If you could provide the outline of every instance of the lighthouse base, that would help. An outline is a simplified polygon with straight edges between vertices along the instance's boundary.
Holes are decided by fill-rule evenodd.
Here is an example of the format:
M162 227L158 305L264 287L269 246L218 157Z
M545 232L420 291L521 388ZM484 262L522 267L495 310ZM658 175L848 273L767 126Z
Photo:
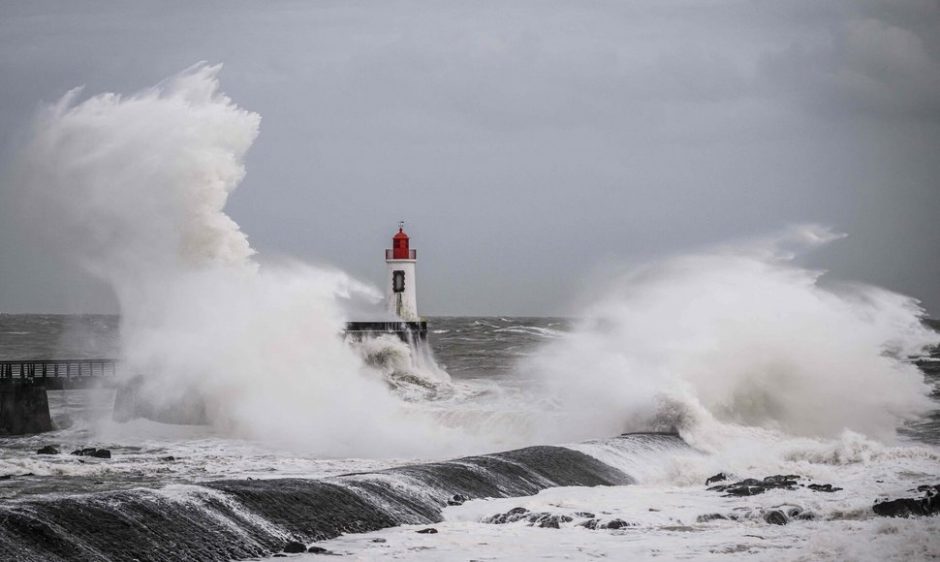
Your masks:
M357 340L388 334L395 335L406 342L423 341L427 339L427 321L360 322L347 322L345 333L347 337Z

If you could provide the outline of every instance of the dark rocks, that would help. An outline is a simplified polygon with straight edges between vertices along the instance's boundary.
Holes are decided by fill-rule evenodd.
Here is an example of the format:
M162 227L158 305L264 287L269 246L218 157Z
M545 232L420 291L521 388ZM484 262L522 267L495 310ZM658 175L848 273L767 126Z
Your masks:
M335 553L323 547L316 546L310 546L307 550L308 553L327 555L331 555Z
M570 516L564 515L545 513L537 513L529 516L528 520L530 525L542 528L550 528L559 529L562 523L567 523L573 520Z
M916 490L923 492L924 496L920 498L903 498L875 503L872 510L879 516L892 517L908 517L934 515L940 513L940 485L933 486L921 486Z
M770 524L779 525L785 525L790 521L786 514L779 510L772 510L765 513L763 517L764 521Z
M612 529L620 529L625 528L631 526L631 524L623 520L618 518L619 519L614 519L610 521L603 525L603 528Z
M438 530L435 528L427 528L416 531L416 533L421 534L437 534Z
M726 496L750 496L764 493L770 489L786 489L791 490L798 486L798 482L799 476L793 475L773 475L760 480L749 478L731 484L712 486L707 490L724 492Z
M719 482L727 480L727 475L722 472L710 477L706 480L705 485L707 486L715 482Z
M36 454L43 455L56 455L60 454L60 450L54 446L48 445L43 447L36 451Z
M830 493L840 491L843 489L839 487L835 487L831 484L809 484L806 488L819 492L825 492Z
M575 518L576 517L583 518L594 518L596 514L589 512L578 512L574 513Z
M724 515L717 513L711 513L709 514L705 514L698 516L696 521L699 523L703 523L708 522L714 520L726 520L729 518Z
M385 543L388 541L384 538L375 538L370 542L377 543Z
M88 456L98 458L111 458L111 454L110 450L105 449L87 448L83 448L71 452L72 455L79 456Z
M482 520L486 523L497 524L505 524L525 520L531 526L535 526L545 528L560 528L562 523L568 523L573 521L572 516L561 514L555 514L547 512L530 512L526 509L521 507L516 507L505 513L495 515Z
M288 553L302 553L307 551L306 545L297 541L289 541L283 549L283 552Z
M172 462L176 460L177 459L173 456L163 456L165 457L160 457L159 461L160 460L166 462Z
M802 507L794 506L787 510L786 514L789 519L810 520L814 520L816 516L813 512L805 511Z
M520 507L516 507L505 513L494 515L483 520L484 523L499 524L504 524L517 521L526 517L529 512L527 509Z
M797 475L776 475L763 478L763 484L767 487L771 487L778 488L783 487L792 489L798 485L797 481L801 478Z
M602 522L598 519L592 518L578 524L578 526L593 530L602 529L609 529L613 530L622 529L634 526L633 524L618 518L606 522Z
M456 494L447 501L447 505L452 506L457 506L461 505L472 498L468 496L463 494Z
M761 482L755 479L746 479L733 484L714 486L708 489L712 491L716 491L725 492L726 495L733 496L748 496L760 494L765 492L767 488L761 485Z

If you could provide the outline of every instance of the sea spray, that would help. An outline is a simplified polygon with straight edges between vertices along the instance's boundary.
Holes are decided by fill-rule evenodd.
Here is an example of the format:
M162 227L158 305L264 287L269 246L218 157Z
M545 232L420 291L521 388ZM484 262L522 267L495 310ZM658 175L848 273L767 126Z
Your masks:
M382 370L365 364L361 355L341 340L349 301L376 302L379 292L341 272L295 262L259 265L244 233L224 211L227 198L245 176L244 156L258 135L260 116L237 106L219 90L218 67L200 63L154 87L129 96L103 94L80 100L81 90L73 91L38 115L30 143L22 155L20 181L26 196L26 213L38 217L54 215L58 222L51 234L62 250L112 287L120 307L123 372L143 375L137 394L157 410L195 403L213 425L231 434L299 445L322 455L442 454L453 435L390 391ZM438 380L446 383L446 373L437 372Z
M873 286L823 284L822 273L799 266L794 258L805 249L840 238L826 228L806 225L791 228L780 235L673 258L635 268L611 280L605 294L589 306L571 335L547 344L521 367L523 371L542 378L547 414L544 420L548 433L575 440L633 430L679 429L687 439L705 448L728 442L742 428L793 435L833 437L848 429L882 439L892 439L898 426L934 408L924 376L908 359L938 342L938 335L921 324L923 312L915 300Z

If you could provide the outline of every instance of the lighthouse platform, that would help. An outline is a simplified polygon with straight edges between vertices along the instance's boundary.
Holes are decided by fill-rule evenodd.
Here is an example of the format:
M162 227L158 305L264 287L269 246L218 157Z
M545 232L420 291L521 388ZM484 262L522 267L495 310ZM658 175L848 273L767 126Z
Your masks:
M427 321L421 320L419 321L356 321L347 323L345 333L347 337L358 340L366 338L375 337L385 334L395 335L405 342L412 342L423 341L427 339Z

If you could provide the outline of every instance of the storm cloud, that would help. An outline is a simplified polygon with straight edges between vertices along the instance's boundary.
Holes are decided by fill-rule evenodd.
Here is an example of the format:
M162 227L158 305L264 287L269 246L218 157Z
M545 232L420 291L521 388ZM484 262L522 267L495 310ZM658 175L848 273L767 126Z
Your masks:
M264 259L285 255L335 265L366 281L383 281L383 252L399 219L405 219L418 254L423 314L571 314L570 304L606 269L809 222L825 224L849 236L813 254L811 265L831 270L831 277L871 282L920 298L935 316L940 308L940 231L936 219L940 206L940 7L935 1L691 1L275 2L140 3L4 2L0 8L0 312L113 310L110 292L38 240L40 229L55 228L55 217L22 216L11 171L35 110L83 84L83 97L102 92L134 93L202 60L222 64L222 89L239 105L262 116L261 134L247 157L247 176L226 207Z

